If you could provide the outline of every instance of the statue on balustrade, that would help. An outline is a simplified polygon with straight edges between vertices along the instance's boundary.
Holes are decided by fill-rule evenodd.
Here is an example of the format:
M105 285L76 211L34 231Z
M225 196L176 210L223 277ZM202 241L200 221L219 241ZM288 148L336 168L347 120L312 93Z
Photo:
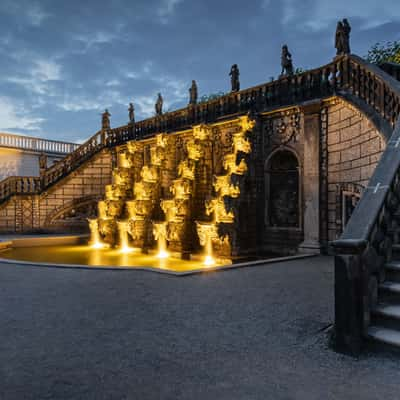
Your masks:
M335 41L335 47L337 51L337 56L348 54L350 54L350 37L351 27L347 19L343 19L343 20L338 22L336 30Z
M239 75L240 75L238 66L236 65L238 64L233 64L235 65L232 65L229 75L231 76L231 85L232 89L231 90L232 92L236 92L240 90L240 86Z
M190 96L189 104L191 104L193 105L197 103L198 93L197 85L195 80L192 80L192 84L190 89L189 90L189 98Z
M290 76L294 74L292 56L288 49L288 45L283 45L282 47L281 60L281 65L282 69L281 72L281 76L285 76L286 75Z
M47 166L47 155L43 153L41 153L39 157L39 168L40 172L46 170Z
M105 110L102 114L102 128L103 130L110 129L110 118L111 114L109 113L107 109L105 109Z
M161 93L158 93L157 102L156 100L155 109L157 117L162 115L163 99Z
M134 123L135 121L134 108L133 103L129 103L129 109L128 107L129 117L129 123Z

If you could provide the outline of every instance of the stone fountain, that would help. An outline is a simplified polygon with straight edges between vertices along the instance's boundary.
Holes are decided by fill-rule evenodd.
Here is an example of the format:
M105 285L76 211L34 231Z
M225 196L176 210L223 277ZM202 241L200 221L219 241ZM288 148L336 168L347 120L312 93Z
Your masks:
M253 129L254 123L247 117L239 117L234 125L230 122L229 130L222 141L219 129L206 125L199 125L186 132L171 134L160 134L148 139L128 142L117 149L117 164L112 176L112 184L105 186L105 199L98 202L98 218L89 221L93 245L118 247L127 252L134 248L138 248L145 252L151 251L157 247L158 256L162 258L172 254L181 258L189 258L203 247L204 264L212 265L216 259L227 259L231 258L235 237L234 232L237 221L237 209L235 201L241 196L240 179L247 171L246 155L251 152L251 145L246 136L248 130ZM216 169L224 173L213 174Z

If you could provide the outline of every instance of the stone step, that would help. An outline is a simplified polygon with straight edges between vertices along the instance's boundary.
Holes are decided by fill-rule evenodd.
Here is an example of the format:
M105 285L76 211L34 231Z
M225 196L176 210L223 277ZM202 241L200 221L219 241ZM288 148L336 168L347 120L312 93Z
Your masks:
M382 317L386 317L398 320L400 320L400 305L395 304L391 304L381 303L371 309L371 311L373 315L377 315Z
M390 262L385 264L386 275L386 279L389 281L396 282L400 282L400 261L392 261Z
M400 307L399 303L395 304L396 303L386 302L384 303L382 302L372 309L371 310L371 324L374 325L380 326L384 328L398 330L400 333Z
M379 301L385 303L395 303L400 304L400 282L398 281L392 281L386 280L385 282L379 285Z
M370 339L390 345L395 346L400 348L400 332L396 330L383 327L379 326L370 326L368 329L367 334Z
M385 281L385 282L379 285L379 289L394 293L395 294L400 294L400 282L392 281Z

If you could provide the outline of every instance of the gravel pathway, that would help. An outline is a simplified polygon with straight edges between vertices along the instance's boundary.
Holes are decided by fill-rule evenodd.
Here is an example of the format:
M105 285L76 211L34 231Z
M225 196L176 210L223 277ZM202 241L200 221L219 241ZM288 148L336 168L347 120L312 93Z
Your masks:
M337 354L328 348L326 328L333 319L333 288L332 259L326 256L187 277L173 277L150 272L128 271L97 271L31 267L0 264L0 400L89 399L159 399L163 400L196 399L219 400L286 399L364 399L400 398L400 356L387 353L368 353L357 359Z

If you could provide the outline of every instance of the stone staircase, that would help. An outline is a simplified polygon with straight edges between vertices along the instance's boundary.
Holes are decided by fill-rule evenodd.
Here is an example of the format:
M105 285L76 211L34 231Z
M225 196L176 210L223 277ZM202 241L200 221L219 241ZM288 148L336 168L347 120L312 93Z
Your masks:
M385 264L385 281L378 286L378 300L376 306L371 309L371 324L367 332L369 339L400 348L400 245L393 245L392 249L393 253L392 261Z

